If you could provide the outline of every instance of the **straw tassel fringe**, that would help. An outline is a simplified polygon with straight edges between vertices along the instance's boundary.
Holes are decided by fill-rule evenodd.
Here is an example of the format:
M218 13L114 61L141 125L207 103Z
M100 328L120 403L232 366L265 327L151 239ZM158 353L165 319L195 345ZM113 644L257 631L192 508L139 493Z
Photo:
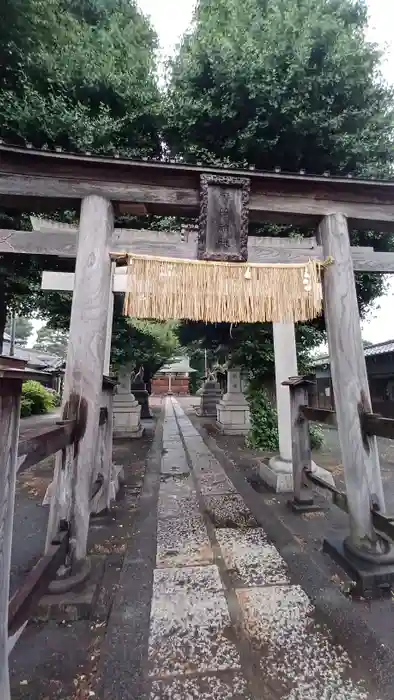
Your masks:
M123 313L128 316L161 320L176 319L185 319L208 322L248 323L265 322L294 322L311 320L322 312L321 270L331 260L324 262L313 260L300 264L259 264L214 262L128 255L127 288Z

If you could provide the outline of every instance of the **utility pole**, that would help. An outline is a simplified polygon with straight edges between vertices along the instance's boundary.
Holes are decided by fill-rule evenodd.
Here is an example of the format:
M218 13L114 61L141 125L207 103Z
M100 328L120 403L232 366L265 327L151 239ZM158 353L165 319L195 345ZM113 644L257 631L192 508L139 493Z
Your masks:
M11 328L10 337L11 335L10 342L10 349L9 354L10 356L14 356L15 352L15 348L16 326L16 316L15 311L11 311Z

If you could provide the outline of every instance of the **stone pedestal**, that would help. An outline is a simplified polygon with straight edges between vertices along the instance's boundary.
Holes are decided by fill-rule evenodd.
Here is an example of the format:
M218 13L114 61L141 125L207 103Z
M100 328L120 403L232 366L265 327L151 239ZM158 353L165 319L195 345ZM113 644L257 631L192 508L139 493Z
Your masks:
M143 429L141 425L141 408L131 391L131 375L126 368L118 374L118 382L117 392L114 397L114 437L127 438L137 438L141 437L143 433Z
M217 423L218 427L223 434L234 435L243 435L247 434L250 428L250 413L249 406L244 395L241 390L241 370L233 369L228 371L228 377L227 392L217 406Z
M276 396L278 417L279 447L280 454L270 459L268 464L262 463L260 467L260 474L262 481L277 492L293 492L293 478L290 397L289 387L281 384L290 377L298 374L294 323L274 323L273 328L275 363ZM312 472L334 486L334 481L330 472L312 463Z
M217 413L217 406L221 399L221 392L219 384L212 378L207 380L202 387L201 396L201 402L198 415L210 417L212 416L216 417Z

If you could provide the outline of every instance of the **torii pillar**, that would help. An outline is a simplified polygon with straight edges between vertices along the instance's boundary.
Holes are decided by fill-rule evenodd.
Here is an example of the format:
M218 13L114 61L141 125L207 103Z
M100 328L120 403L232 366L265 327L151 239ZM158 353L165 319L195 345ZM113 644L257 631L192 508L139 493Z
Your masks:
M62 414L65 419L71 405L77 410L83 433L78 445L70 473L66 474L61 454L57 454L54 480L55 488L52 496L47 535L47 548L57 530L59 518L64 516L70 522L71 534L71 552L74 568L85 561L90 512L90 492L98 435L102 385L106 351L106 342L108 323L108 308L111 297L112 266L110 256L110 243L114 220L112 203L106 198L91 194L82 200L69 337L62 407Z

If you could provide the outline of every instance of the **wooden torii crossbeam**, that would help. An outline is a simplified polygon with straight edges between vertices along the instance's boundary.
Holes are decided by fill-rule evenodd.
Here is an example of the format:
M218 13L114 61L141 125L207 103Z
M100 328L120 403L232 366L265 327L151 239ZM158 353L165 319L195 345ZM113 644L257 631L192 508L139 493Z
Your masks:
M74 259L77 253L77 239L78 227L60 224L31 217L34 227L32 232L0 229L0 253L31 255L33 254ZM111 252L116 253L126 252L142 255L151 255L187 259L197 258L197 233L192 233L184 240L180 232L165 232L146 230L124 229L114 229L109 243ZM248 260L252 263L302 263L312 259L322 259L323 253L322 247L318 245L314 237L299 240L290 238L270 237L248 237ZM351 253L354 271L363 272L390 273L394 272L394 253L376 252L370 247L357 247L351 247Z

